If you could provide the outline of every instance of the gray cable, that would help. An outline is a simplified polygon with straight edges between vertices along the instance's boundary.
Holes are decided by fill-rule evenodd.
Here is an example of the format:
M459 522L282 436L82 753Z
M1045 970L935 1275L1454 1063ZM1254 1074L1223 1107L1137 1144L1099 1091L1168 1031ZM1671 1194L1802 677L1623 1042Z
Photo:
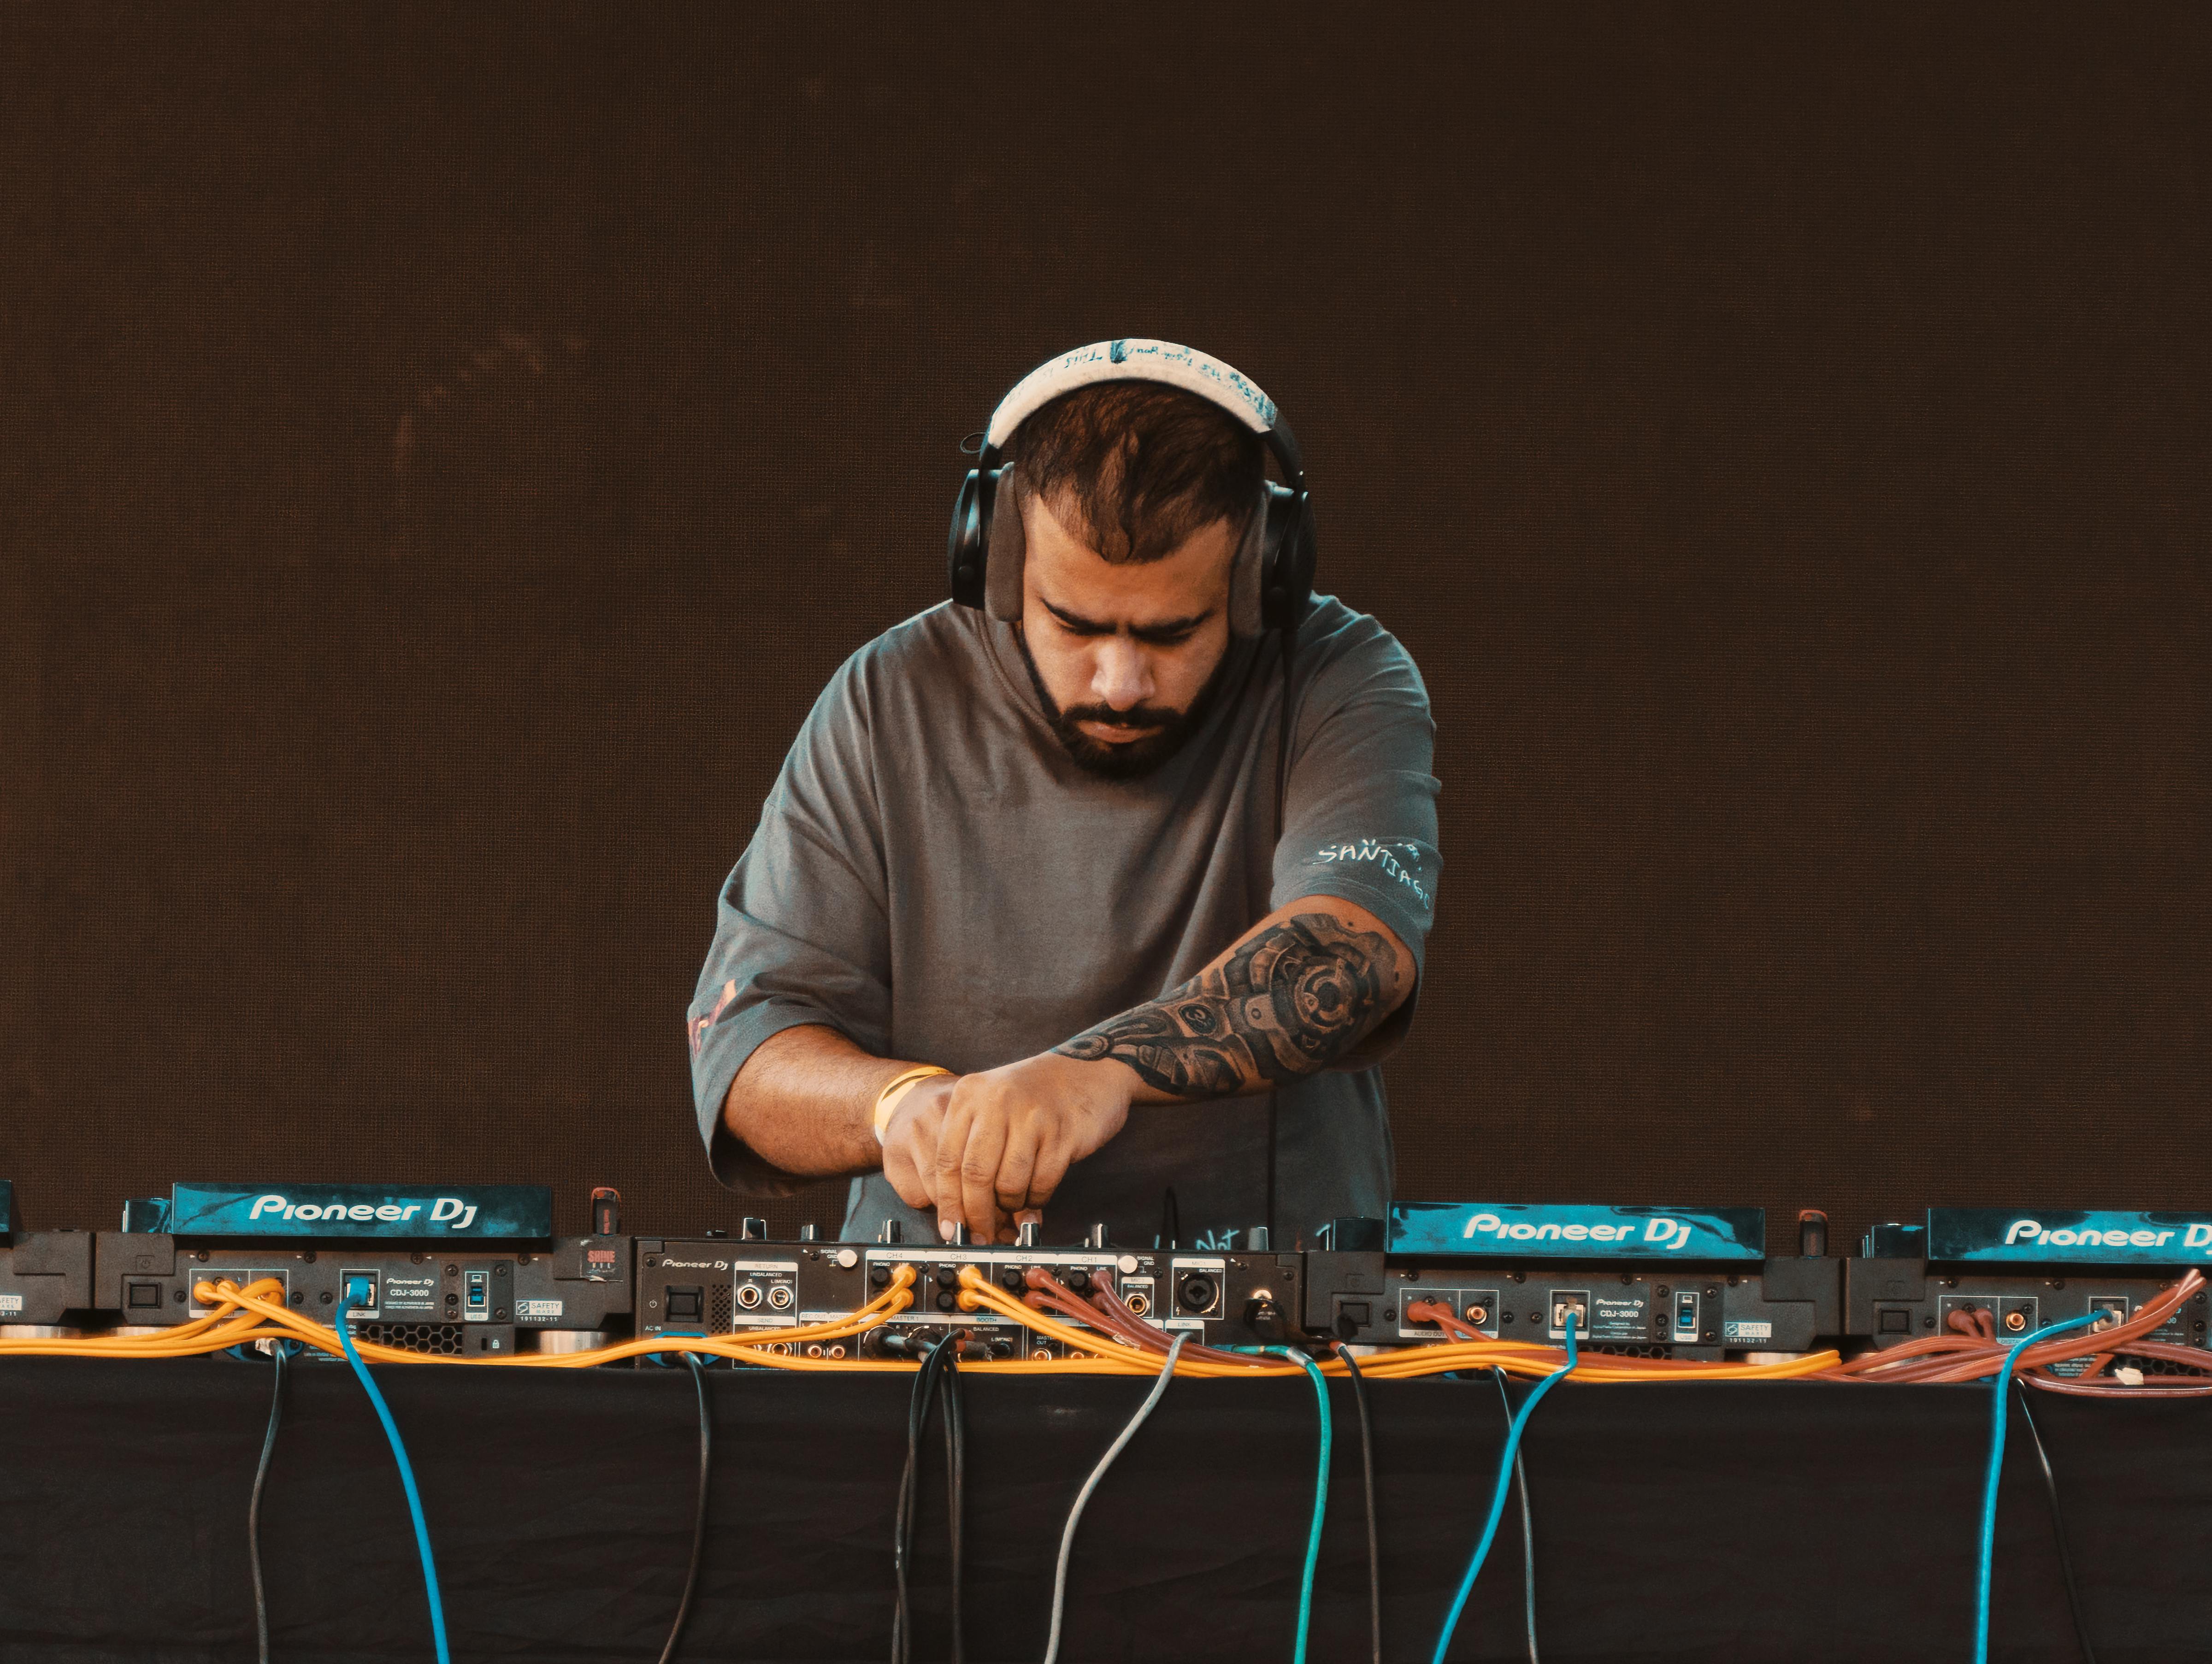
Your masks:
M263 1497L280 1428L285 1394L286 1364L291 1344L279 1339L271 1344L274 1380L270 1415L249 1504L248 1546L255 1606L258 1664L270 1664L270 1658L266 1593L260 1550L260 1521Z
M1527 1649L1529 1664L1540 1664L1537 1637L1536 1607L1532 1512L1522 1453L1516 1448L1514 1459L1515 1479L1518 1489L1523 1550L1524 1579L1524 1605ZM1503 1403L1510 1431L1514 1414L1513 1406L1506 1388L1504 1370L1495 1369L1491 1372Z
M1161 1400L1176 1368L1179 1355L1188 1337L1188 1331L1176 1333L1150 1393L1085 1482L1071 1510L1062 1537L1056 1566L1048 1643L1043 1664L1056 1664L1061 1637L1066 1587L1076 1530L1086 1503L1107 1473Z
M699 1473L691 1545L686 1575L676 1616L658 1664L671 1664L684 1630L692 1605L703 1544L712 1470L712 1420L705 1373L696 1353L687 1351L681 1354L694 1376L699 1413Z

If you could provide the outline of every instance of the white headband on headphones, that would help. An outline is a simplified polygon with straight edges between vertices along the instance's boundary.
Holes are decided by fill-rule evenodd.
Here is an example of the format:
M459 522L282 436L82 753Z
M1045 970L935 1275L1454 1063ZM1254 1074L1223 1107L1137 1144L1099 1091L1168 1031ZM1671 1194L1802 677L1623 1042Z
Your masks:
M1186 346L1156 339L1128 338L1093 343L1051 359L1030 372L1007 393L992 415L985 436L988 446L1002 447L1022 422L1047 403L1081 386L1104 380L1139 380L1160 382L1192 392L1230 412L1255 433L1268 434L1275 426L1278 407L1255 385L1232 367Z

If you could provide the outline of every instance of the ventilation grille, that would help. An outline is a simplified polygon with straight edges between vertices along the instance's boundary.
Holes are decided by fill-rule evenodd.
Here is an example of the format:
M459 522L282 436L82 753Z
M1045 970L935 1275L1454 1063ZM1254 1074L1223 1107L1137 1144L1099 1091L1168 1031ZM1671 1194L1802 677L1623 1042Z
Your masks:
M1642 1358L1671 1358L1674 1354L1673 1346L1664 1344L1631 1344L1598 1343L1578 1345L1578 1351L1583 1352Z
M733 1290L729 1284L719 1284L710 1289L708 1299L707 1328L709 1334L725 1334L733 1332Z
M2212 1354L2208 1354L2204 1364L2195 1367L2162 1357L2150 1357L2123 1353L2114 1358L2114 1367L2133 1367L2142 1371L2145 1376L2198 1377L2212 1372Z
M411 1324L368 1322L355 1325L354 1333L385 1345L418 1354L456 1357L463 1355L464 1325L439 1323Z

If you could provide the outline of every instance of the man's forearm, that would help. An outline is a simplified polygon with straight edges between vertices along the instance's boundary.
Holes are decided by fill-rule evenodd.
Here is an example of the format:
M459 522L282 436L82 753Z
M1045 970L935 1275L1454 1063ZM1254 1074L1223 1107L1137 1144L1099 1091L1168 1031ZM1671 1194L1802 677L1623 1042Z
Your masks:
M872 1129L874 1100L885 1084L912 1065L871 1056L835 1029L811 1024L781 1030L756 1048L732 1081L722 1107L723 1123L763 1159L788 1174L817 1178L871 1170L881 1166L884 1154Z
M1199 975L1159 999L1142 1004L1060 1044L1055 1052L1082 1061L1121 1061L1143 1082L1139 1102L1191 1102L1256 1092L1318 1072L1346 1056L1410 994L1415 975L1411 956L1373 914L1330 898L1304 898L1270 915Z

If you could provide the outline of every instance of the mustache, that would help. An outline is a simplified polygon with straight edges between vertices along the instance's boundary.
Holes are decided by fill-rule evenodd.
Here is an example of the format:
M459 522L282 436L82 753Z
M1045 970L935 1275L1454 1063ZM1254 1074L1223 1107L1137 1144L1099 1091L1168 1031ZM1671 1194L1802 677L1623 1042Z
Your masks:
M1130 730L1166 727L1184 719L1186 712L1143 704L1119 710L1103 704L1064 707L1060 713L1063 722L1085 722Z

